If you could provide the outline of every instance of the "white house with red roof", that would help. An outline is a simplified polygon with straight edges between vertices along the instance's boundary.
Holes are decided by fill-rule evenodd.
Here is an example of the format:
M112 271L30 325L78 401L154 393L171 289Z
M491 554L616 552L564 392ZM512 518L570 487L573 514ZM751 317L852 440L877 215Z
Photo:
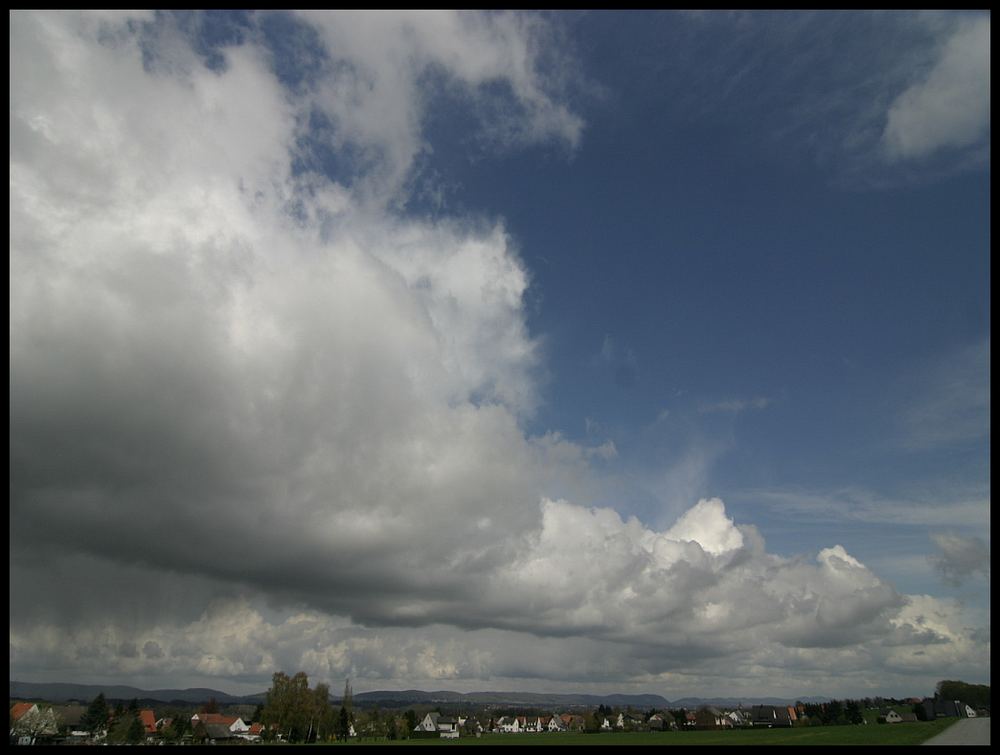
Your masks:
M231 733L235 735L240 735L248 733L251 728L240 717L223 715L218 713L195 713L191 719L191 723L192 727L199 723L206 725L225 725Z

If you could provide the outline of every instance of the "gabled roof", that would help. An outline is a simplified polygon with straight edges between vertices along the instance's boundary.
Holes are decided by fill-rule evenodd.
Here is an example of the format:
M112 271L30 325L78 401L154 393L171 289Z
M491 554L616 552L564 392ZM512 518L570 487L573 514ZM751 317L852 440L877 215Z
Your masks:
M87 706L75 704L65 704L67 705L54 706L53 709L61 726L69 727L79 726L87 710Z
M228 739L234 737L227 724L220 723L208 723L203 726L208 737L212 739Z
M206 725L211 724L220 724L228 727L240 720L238 716L229 716L217 713L199 713L195 714L202 723Z
M35 703L24 702L20 702L12 706L10 713L13 720L17 721L33 709L37 707Z
M260 735L263 731L263 727L262 723L254 723L250 726L248 734L256 735Z
M147 735L157 734L156 721L154 711L150 709L143 709L139 711L139 718L145 729Z

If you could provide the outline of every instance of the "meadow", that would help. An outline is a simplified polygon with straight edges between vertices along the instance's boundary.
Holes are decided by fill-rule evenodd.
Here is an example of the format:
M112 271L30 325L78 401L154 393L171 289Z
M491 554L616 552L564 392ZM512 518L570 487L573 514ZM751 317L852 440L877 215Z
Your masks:
M606 733L594 734L572 733L524 734L484 734L481 738L469 737L455 740L425 739L399 740L393 744L445 746L484 745L574 746L599 745L627 746L632 745L679 745L683 746L706 745L714 746L723 745L916 745L942 732L959 719L952 718L926 722L873 725L822 726L785 729L748 729L717 731ZM361 741L355 744L390 744L386 740L365 742Z

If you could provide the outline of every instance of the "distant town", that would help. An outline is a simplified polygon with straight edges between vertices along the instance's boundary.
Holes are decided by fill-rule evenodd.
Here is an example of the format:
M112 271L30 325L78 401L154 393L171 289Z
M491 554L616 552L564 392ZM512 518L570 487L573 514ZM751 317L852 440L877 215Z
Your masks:
M953 681L940 681L932 697L870 698L761 704L750 701L684 699L673 704L658 695L544 695L528 693L485 693L474 695L413 691L353 694L349 679L339 697L332 696L326 684L310 687L306 673L292 675L277 672L267 693L238 698L209 690L161 691L149 694L137 689L131 700L113 696L131 688L102 687L89 699L78 699L86 688L75 685L34 685L11 681L10 744L181 744L326 743L357 741L401 742L412 739L453 739L530 735L656 733L877 725L891 726L949 719L988 717L990 712L989 686ZM172 693L174 700L155 699Z

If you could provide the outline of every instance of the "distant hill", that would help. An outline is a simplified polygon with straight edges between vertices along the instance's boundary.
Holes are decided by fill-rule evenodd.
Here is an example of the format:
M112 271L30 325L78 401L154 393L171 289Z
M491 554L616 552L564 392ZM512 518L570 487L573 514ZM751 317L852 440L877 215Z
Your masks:
M654 709L695 709L703 705L713 705L718 707L735 708L741 704L745 707L756 705L791 705L799 701L806 703L826 702L831 698L814 696L790 699L772 697L734 698L701 698L691 697L670 701L660 695L650 694L631 695L627 694L602 695L512 692L485 692L461 693L446 691L401 690L397 691L375 691L354 694L355 703L366 706L376 704L388 707L422 704L516 706L542 708L559 708L576 707L595 708L601 705L620 708L629 707L642 710Z
M745 708L755 705L763 705L782 706L793 705L797 702L807 703L811 704L827 702L831 699L827 697L808 696L792 699L770 697L738 698L685 698L674 701L671 707L676 708L695 709L704 705L722 708L735 708L741 705Z
M703 705L733 708L741 704L745 707L756 705L793 705L796 700L767 697L755 698L684 698L672 702L657 694L613 694L607 695L485 691L468 693L448 691L382 690L358 693L353 696L354 702L361 706L402 707L412 705L485 705L550 709L612 707L631 707L639 710L677 708L695 709ZM77 701L88 702L103 692L107 699L129 701L134 699L171 703L203 704L214 698L220 705L255 704L263 703L266 692L237 696L207 688L145 690L123 685L92 685L65 683L37 683L10 681L10 698L33 699L55 702ZM805 703L826 702L827 697L804 697L798 699ZM339 698L331 697L334 703L339 704Z
M595 707L602 705L647 709L651 707L664 708L670 703L660 695L625 695L552 694L520 692L485 692L463 693L448 691L401 690L364 692L353 695L355 703L362 706L380 705L384 707L425 704L436 705L491 705L537 707ZM124 685L95 685L64 683L37 683L10 681L10 698L36 699L54 702L78 701L88 702L103 692L107 699L129 701L133 699L165 702L204 703L213 698L222 705L263 703L266 693L238 696L207 688L146 690ZM339 698L332 697L333 702L339 704Z
M129 701L133 699L148 700L163 702L206 703L212 698L222 705L239 704L256 704L264 699L264 692L246 696L235 696L216 690L204 688L145 690L123 685L94 685L63 683L37 683L10 681L10 698L37 699L53 702L77 701L88 702L102 692L108 700L118 700Z
M631 695L625 694L600 695L514 692L483 692L461 693L446 691L427 692L418 690L374 691L354 694L353 698L356 704L374 704L398 706L412 704L489 705L535 707L595 707L602 705L637 708L642 709L667 707L671 704L660 695L650 694Z

